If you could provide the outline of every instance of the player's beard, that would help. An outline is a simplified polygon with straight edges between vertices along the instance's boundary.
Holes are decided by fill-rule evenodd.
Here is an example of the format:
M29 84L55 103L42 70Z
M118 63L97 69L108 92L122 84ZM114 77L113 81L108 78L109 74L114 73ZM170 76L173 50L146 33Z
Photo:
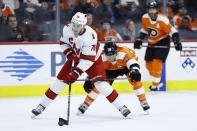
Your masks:
M157 19L158 13L149 13L149 15L151 18L151 19L155 21Z

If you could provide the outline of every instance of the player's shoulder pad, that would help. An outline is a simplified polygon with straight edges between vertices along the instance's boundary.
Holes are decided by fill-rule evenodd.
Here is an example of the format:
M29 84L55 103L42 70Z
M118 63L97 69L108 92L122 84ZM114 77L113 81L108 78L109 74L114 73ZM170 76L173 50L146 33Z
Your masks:
M71 29L71 25L69 24L65 24L67 25L64 25L63 29L63 33L68 32L70 32Z
M82 40L87 44L96 44L97 42L97 34L91 27L87 26L85 26L86 30L85 34L82 36Z
M149 17L148 13L146 13L141 17L144 18L149 18Z
M64 25L63 29L70 28L71 26L71 24L68 24Z
M158 21L162 21L163 22L167 25L169 24L169 20L167 16L163 14L160 13L158 16Z
M134 53L135 55L135 51L125 46L120 47L122 46L118 46L117 49L118 52L130 53L133 54Z

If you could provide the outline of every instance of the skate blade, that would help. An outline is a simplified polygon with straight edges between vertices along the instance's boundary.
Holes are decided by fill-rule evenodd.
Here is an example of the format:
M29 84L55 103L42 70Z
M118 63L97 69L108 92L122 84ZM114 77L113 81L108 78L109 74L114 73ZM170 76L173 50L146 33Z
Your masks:
M134 118L134 114L130 114L132 113L129 114L124 118L129 119L133 119Z
M36 115L32 114L31 119L35 119L36 117Z
M79 111L75 114L78 116L83 116L85 114Z
M145 115L150 115L150 113L149 109L145 111Z
M157 95L158 93L158 91L151 91L151 95Z

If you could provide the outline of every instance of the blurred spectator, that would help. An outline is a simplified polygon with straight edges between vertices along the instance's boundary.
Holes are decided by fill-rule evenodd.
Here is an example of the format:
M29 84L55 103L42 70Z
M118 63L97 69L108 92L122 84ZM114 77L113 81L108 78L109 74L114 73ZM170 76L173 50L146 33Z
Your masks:
M37 7L41 7L41 5L38 0L24 0L24 3L28 4L27 5L27 6L26 10L31 13L33 13L36 9Z
M40 24L45 22L48 21L52 20L52 11L49 7L48 2L42 2L41 5L41 7L38 7L33 14L33 20L35 24Z
M18 26L17 19L15 15L9 15L7 20L8 22L8 26L11 28L12 32L11 36L8 41L11 42L18 42L25 41L24 30L20 27Z
M99 40L101 31L93 25L93 15L89 13L87 15L87 25L89 26L97 32L98 40L101 41Z
M11 36L12 32L10 28L6 25L4 24L0 24L0 42L5 42L9 41L9 39Z
M197 2L195 1L194 3L194 0L186 0L184 1L185 5L186 9L187 7L188 13L192 18L196 18L197 16Z
M188 19L189 24L188 25L189 28L192 29L192 25L191 18L188 14L187 16L187 12L186 8L183 7L179 9L179 13L175 15L173 19L175 28L179 28L180 27L182 23L182 19L187 17Z
M101 33L99 37L100 37L99 40L104 41L122 41L122 39L120 35L115 30L111 29L111 24L110 20L106 19L104 19L102 25L103 30L101 30Z
M2 24L6 24L7 17L2 15L4 14L3 13L1 9L0 12L0 26Z
M13 10L8 6L3 3L3 0L0 0L0 18L1 24L6 24L7 16L14 14Z
M192 23L192 30L195 30L196 32L197 28L197 19L196 17Z
M18 9L20 5L19 2L19 0L3 0L3 2L7 5L13 10Z
M89 13L93 13L95 9L94 4L93 5L90 1L89 3L89 0L80 0L79 4L75 7L73 12L72 14L73 16L76 12Z
M96 8L99 6L99 2L98 1L100 0L87 0L87 3L92 4L90 5ZM79 4L81 0L76 0L75 5L74 3L74 7L77 7ZM73 0L69 0L71 1Z
M103 0L103 4L98 7L95 13L99 15L100 17L100 19L104 19L106 18L110 19L110 21L111 23L115 23L116 20L120 20L122 19L120 14L119 10L113 2L113 0Z
M175 15L176 14L177 14L179 9L183 7L184 7L184 1L182 0L172 0L169 4L172 9Z
M60 7L60 22L64 24L67 24L70 20L72 16L73 8L71 7L72 5L70 4L75 2L73 2L70 0L71 1L63 0L62 1L62 3L61 1L59 5ZM52 16L54 20L56 17L56 5L54 5L52 9Z
M167 15L169 17L174 17L174 14L172 8L168 5L170 4L167 4L166 9L167 13L166 11L167 14L164 15ZM160 0L160 12L163 13L163 0Z
M25 14L26 12L25 17L30 19L33 20L33 14L39 6L40 8L41 6L41 4L37 1L39 0L24 0L25 5L26 3L26 7L25 10L26 10Z
M137 0L120 0L119 3L120 4L115 6L118 8L119 8L120 15L126 18L123 20L129 19L127 18L140 19L141 17L140 13L141 14L139 6L139 1Z
M181 25L180 24L179 29L181 29L192 30L192 28L190 26L190 22L189 18L185 16L185 17L182 18Z
M135 25L133 20L132 19L128 19L127 21L126 19L125 26L124 28L123 26L122 33L123 40L135 40L136 34Z
M38 31L37 27L38 26L34 24L31 20L27 19L23 20L23 26L22 27L24 28L24 32L28 42L29 40L30 42L33 41L42 41L43 40L42 36L42 32Z

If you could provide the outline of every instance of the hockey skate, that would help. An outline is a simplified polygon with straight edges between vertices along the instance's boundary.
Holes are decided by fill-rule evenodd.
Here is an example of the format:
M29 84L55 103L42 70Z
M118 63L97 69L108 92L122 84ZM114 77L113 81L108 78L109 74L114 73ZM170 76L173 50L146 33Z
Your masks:
M131 114L129 113L131 113L129 109L124 105L123 107L118 110L122 113L121 114L126 118L132 118Z
M78 109L77 115L81 115L85 113L85 112L88 108L88 106L87 105L83 103L83 104L80 105Z
M140 103L143 109L146 113L147 114L149 114L149 111L150 107L147 101L144 101L140 102Z
M153 93L153 95L157 93L155 92L158 92L163 85L163 83L161 83L157 86L151 85L149 88L151 92L152 95Z
M41 114L45 109L45 107L40 104L39 104L36 109L33 109L32 112L33 113L31 117L32 119Z

